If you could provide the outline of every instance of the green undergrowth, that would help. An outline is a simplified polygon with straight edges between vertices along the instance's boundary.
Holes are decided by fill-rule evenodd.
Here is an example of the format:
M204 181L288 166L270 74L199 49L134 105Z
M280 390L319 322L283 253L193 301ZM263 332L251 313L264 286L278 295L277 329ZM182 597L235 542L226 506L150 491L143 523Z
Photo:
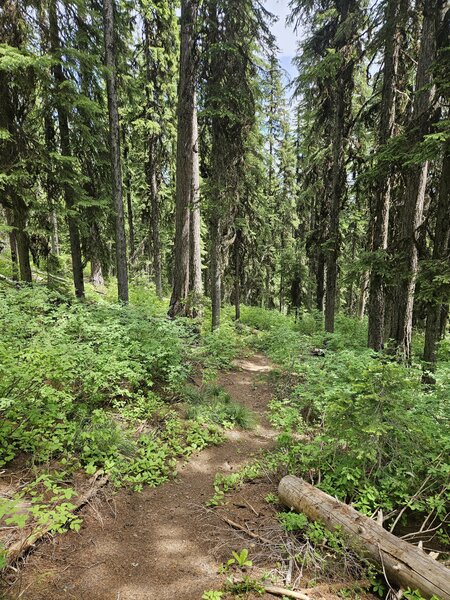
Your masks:
M277 392L270 405L270 420L281 432L276 453L286 471L303 477L332 495L352 504L365 514L370 515L381 509L385 518L385 527L400 533L406 528L432 528L431 537L442 546L450 547L450 539L446 522L450 507L450 429L450 406L448 399L450 384L449 339L441 342L435 386L425 386L422 382L423 366L417 357L409 367L400 364L387 355L377 355L366 348L367 331L365 323L342 315L337 316L336 333L325 336L319 315L305 314L297 321L278 313L247 307L242 312L242 323L254 330L253 346L266 353L276 361L280 369L271 375Z
M225 330L215 336L199 336L198 325L186 319L170 320L166 317L167 304L157 299L148 286L138 282L130 287L130 306L118 306L107 287L101 295L88 286L87 300L80 303L62 291L51 290L39 285L17 289L4 286L0 291L0 468L7 468L14 475L16 465L27 468L26 484L0 500L0 520L8 526L46 526L54 532L67 528L78 529L80 521L73 513L77 495L73 481L75 473L83 470L86 478L106 475L113 485L128 485L139 491L144 485L155 486L165 481L174 473L177 461L209 445L222 442L224 428L253 426L253 416L243 407L235 403L217 386L206 386L201 395L186 383L193 365L207 370L212 380L214 371L231 363L237 352L240 342ZM230 348L221 354L221 344L228 336Z
M227 429L231 429L238 426L244 429L251 429L256 423L255 416L249 409L242 405L232 401L231 396L224 391L220 386L213 384L208 384L200 388L189 387L185 390L183 396L188 406L187 417L201 423L219 425Z

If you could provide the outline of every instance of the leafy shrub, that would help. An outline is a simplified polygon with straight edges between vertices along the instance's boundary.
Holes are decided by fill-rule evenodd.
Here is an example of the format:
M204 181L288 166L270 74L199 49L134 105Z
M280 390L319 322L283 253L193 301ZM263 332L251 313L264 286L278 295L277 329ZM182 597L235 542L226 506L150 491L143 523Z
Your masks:
M21 451L33 453L35 460L44 461L63 452L75 452L86 432L99 416L95 409L142 401L143 390L149 390L154 386L177 387L184 380L187 372L182 344L186 337L183 326L161 319L149 318L137 308L114 305L70 303L56 292L37 288L24 290L2 290L0 297L0 326L4 334L0 342L0 409L2 416L0 427L0 437L3 441L0 451L0 464L5 464ZM92 444L100 443L102 436L98 432L98 439ZM118 429L110 428L109 435Z

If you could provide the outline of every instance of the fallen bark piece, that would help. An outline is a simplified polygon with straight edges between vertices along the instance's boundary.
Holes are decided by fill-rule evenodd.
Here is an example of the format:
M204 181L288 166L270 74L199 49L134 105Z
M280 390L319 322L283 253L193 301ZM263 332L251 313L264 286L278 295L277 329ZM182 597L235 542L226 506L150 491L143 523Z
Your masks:
M28 536L12 544L7 550L6 556L7 566L11 566L20 558L28 552L34 545L45 537L50 531L51 526L45 526L29 534ZM108 477L103 475L100 479L98 475L94 475L91 486L77 501L73 512L77 512L95 496L99 489L105 486L108 481Z
M446 567L415 547L385 530L376 522L304 481L294 476L286 476L281 481L278 489L280 501L287 507L303 513L312 520L320 520L331 530L339 528L352 547L369 559L381 566L390 584L396 584L401 587L420 591L427 599L435 595L442 600L450 600L450 570Z
M301 600L311 600L309 596L301 592L293 591L288 589L275 586L268 586L262 585L266 592L273 595L282 597L286 597Z

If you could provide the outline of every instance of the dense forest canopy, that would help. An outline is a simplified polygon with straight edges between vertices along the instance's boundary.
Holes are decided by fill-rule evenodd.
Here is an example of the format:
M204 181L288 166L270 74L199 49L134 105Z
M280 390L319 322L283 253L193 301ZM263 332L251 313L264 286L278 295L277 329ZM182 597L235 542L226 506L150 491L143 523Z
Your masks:
M289 85L278 60L271 25L276 18L258 1L211 0L126 2L5 0L0 12L1 142L1 208L3 245L9 245L11 279L33 282L33 267L47 273L49 284L56 282L70 262L76 296L83 298L85 277L97 285L116 276L119 301L128 302L128 278L149 277L159 296L172 290L169 315L198 315L205 297L212 301L213 327L219 327L221 303L234 302L238 319L240 302L288 311L316 310L323 312L326 331L333 332L336 311L369 318L368 344L376 351L388 346L403 359L410 361L412 325L426 329L424 358L432 365L447 324L449 292L448 6L443 0L418 1L290 0L290 23L301 33L295 63L297 75Z

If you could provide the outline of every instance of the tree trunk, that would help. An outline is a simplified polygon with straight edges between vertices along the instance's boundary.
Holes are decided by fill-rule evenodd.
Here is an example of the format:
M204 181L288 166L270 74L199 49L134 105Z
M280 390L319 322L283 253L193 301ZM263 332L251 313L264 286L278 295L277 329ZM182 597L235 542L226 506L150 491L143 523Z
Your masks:
M194 105L193 120L193 164L191 196L190 233L190 278L191 308L192 316L198 316L200 312L200 307L199 302L203 294L201 262L201 225L200 202L199 160L198 126L197 119L197 109Z
M239 321L241 317L241 309L240 305L241 301L241 243L242 233L240 229L236 230L236 235L234 243L234 264L235 268L234 281L234 293L235 315L235 320Z
M114 36L114 0L104 0L103 7L105 54L106 78L108 102L110 147L111 157L113 203L115 212L116 265L118 286L118 297L119 301L126 304L129 298L128 291L128 273L123 201L121 164L120 141L120 133L116 79L116 66Z
M210 226L210 242L211 246L210 251L210 291L212 307L212 330L217 329L220 325L221 299L221 231L220 220L214 217L211 221Z
M58 99L58 94L62 94L62 88L66 80L60 60L61 49L58 26L58 19L56 5L56 0L52 0L49 4L49 32L50 46L53 56L57 61L53 67L53 74L57 87L56 107L59 127L61 154L66 157L71 157L71 151L69 125L67 110L63 100ZM81 245L77 219L75 216L75 201L73 187L66 181L63 186L64 198L67 210L67 218L69 233L72 263L73 278L76 296L79 298L84 298L84 286Z
M449 246L450 230L450 154L447 154L443 160L438 203L436 214L436 224L434 238L433 254L432 259L438 264L450 259L450 250ZM441 335L441 324L443 311L442 298L439 298L438 289L434 291L436 296L429 304L427 314L427 319L425 333L425 342L423 359L433 366L436 362L436 347Z
M163 294L162 285L162 267L161 252L160 229L160 216L159 193L159 187L157 179L156 166L153 165L151 160L148 174L149 178L150 209L151 219L151 227L153 274L156 294L161 299ZM153 152L151 149L149 152Z
M194 154L193 136L195 101L195 32L198 4L197 0L181 0L181 21L180 76L179 85L176 174L176 226L174 256L173 287L168 314L172 317L186 314L188 296L189 292L190 238L190 221L192 182Z
M125 128L122 128L123 148L124 165L125 175L125 185L126 193L127 213L128 229L130 260L132 262L135 252L135 243L134 220L131 190L131 170L128 163L128 147Z
M368 292L369 278L369 274L366 270L362 275L361 279L359 296L357 314L358 319L361 320L364 318L366 307Z
M26 225L28 209L25 203L17 194L13 193L13 223L15 235L20 275L20 279L28 283L32 283L32 274L30 262L29 245L29 238L26 229Z
M325 285L325 256L321 250L319 250L317 259L316 280L316 306L317 310L323 313L324 309Z
M368 346L379 352L384 346L385 297L383 272L380 268L380 252L384 252L387 247L390 203L391 177L389 172L382 172L377 178L375 200L371 217L372 222L371 227L373 234L372 251L375 255L375 259L370 275L369 289L368 330ZM401 44L400 17L404 12L404 6L397 0L389 0L385 10L386 34L384 57L383 84L380 112L380 125L378 139L378 150L382 150L393 135L394 131L396 112L396 92L400 50Z
M104 281L101 257L101 243L99 227L97 223L93 222L89 232L91 233L89 243L91 269L90 282L95 286L104 286Z
M279 499L287 507L303 513L310 519L322 521L331 532L338 528L356 550L382 567L389 582L395 583L403 588L417 589L428 598L435 596L443 600L450 600L450 570L422 551L385 530L373 520L364 516L350 506L339 501L297 477L285 476L279 484Z
M351 48L354 24L347 23L347 32L343 41L338 48L342 53L343 65L338 73L335 91L335 106L333 118L331 182L330 197L330 213L328 247L326 254L326 285L325 308L325 331L333 334L336 308L337 292L338 259L340 251L340 212L346 188L346 176L345 157L346 139L351 106L351 96L354 85L353 78L354 63L352 58L348 56L351 52ZM348 0L342 3L340 10L341 24L352 19L357 5L354 0Z
M12 279L15 281L19 281L19 275L18 252L16 234L13 228L9 233L9 238L11 259ZM7 225L12 227L12 222L9 211L10 210L6 209L6 215Z
M396 296L398 316L394 336L400 358L408 362L411 357L412 322L415 288L418 269L418 255L417 242L418 230L422 223L424 202L428 173L428 160L420 164L411 166L406 169L407 186L400 228L401 253L400 257L402 273ZM426 134L430 132L431 120L431 110L435 96L435 88L431 69L436 56L436 44L442 0L429 0L424 9L424 17L421 36L421 43L416 78L415 95L412 118L409 128L409 146L414 147L421 142Z
M21 195L21 188L6 179L1 189L1 199L6 209L6 215L10 225L13 229L10 234L11 248L11 255L13 263L13 274L18 275L16 267L18 263L21 280L31 283L32 279L29 252L29 238L26 229L28 217L28 207ZM18 111L20 111L13 93L13 80L6 69L0 69L0 130L8 131L9 136L0 142L0 162L3 173L13 172L20 158L23 143L18 140L16 135ZM4 2L2 6L3 14L0 14L3 34L0 42L19 48L23 42L22 19L18 2Z

